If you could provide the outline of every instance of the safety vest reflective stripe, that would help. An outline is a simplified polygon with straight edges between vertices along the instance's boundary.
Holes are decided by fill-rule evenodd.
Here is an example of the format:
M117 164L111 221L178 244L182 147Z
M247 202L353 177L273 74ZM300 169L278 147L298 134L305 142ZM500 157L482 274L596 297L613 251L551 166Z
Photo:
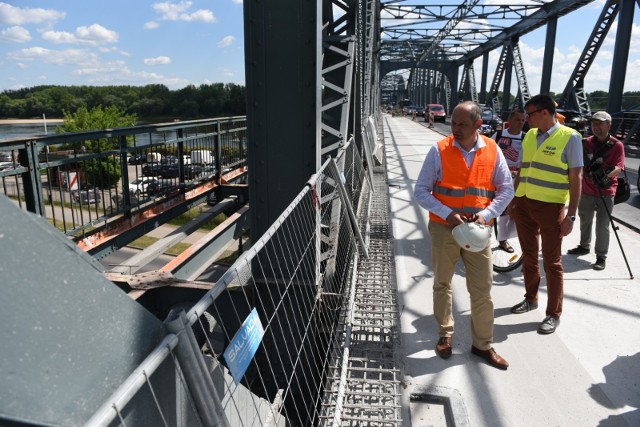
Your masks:
M498 155L498 146L493 140L480 135L486 145L476 151L471 168L469 168L459 148L455 147L453 135L438 142L438 146L442 163L442 180L435 183L432 192L433 196L446 206L450 208L455 212L466 215L470 215L480 212L490 204L495 195L495 187L493 183L493 175ZM446 223L446 219L440 217L430 212L430 219L437 222Z
M465 189L455 189L444 187L445 186L435 185L433 191L434 193L438 193L446 196L457 197L462 197L466 194L477 196L484 197L492 199L495 197L495 192L487 189L482 188L468 187Z
M538 129L531 129L524 137L522 147L522 165L519 177L519 184L516 190L516 197L526 196L531 199L553 203L566 203L569 199L569 168L567 163L561 159L574 130L562 125L538 146Z
M567 190L570 188L569 184L559 183L555 183L538 179L531 177L524 177L520 181L520 183L529 183L544 187L555 189L563 190Z
M556 167L546 164L533 161L535 162L526 162L522 164L521 168L529 168L529 167L554 173L562 174L568 176L568 169L560 168L561 167Z

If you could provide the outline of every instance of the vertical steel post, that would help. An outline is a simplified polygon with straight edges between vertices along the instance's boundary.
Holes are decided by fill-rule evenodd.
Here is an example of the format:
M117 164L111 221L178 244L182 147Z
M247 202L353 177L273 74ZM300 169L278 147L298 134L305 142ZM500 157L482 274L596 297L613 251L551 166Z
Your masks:
M618 112L622 110L622 98L623 92L630 47L630 42L634 18L635 5L636 1L630 0L621 0L621 7L618 16L618 27L616 37L611 73L607 111L614 113Z
M543 60L540 93L550 93L550 88L551 76L552 72L554 55L557 27L557 18L550 18L547 23L544 55Z
M42 194L42 189L39 163L37 145L36 141L31 141L25 144L25 148L19 150L19 160L20 164L28 169L26 172L21 174L22 178L25 201L27 210L41 216L45 216L45 209Z
M256 241L269 227L296 195L299 189L320 166L320 121L318 105L320 98L320 78L318 74L321 32L319 18L319 1L275 0L268 1L244 0L245 60L247 112L248 157L252 240Z
M164 324L168 331L178 336L179 340L176 350L177 357L187 385L203 424L207 426L220 426L225 427L229 426L223 407L205 363L184 310L171 310Z

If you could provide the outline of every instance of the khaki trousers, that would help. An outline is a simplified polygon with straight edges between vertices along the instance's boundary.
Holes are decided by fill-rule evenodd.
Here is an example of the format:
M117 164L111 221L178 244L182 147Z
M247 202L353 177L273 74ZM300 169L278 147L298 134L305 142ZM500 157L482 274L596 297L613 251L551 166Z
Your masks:
M493 340L494 308L490 293L493 280L491 249L489 244L483 251L475 253L464 250L458 246L453 238L450 226L430 220L428 227L432 243L432 261L434 273L433 296L433 304L434 314L439 325L439 336L444 337L452 336L454 332L454 320L452 312L452 293L451 282L457 262L461 257L465 267L467 289L470 295L471 309L471 329L473 345L482 350L490 349Z

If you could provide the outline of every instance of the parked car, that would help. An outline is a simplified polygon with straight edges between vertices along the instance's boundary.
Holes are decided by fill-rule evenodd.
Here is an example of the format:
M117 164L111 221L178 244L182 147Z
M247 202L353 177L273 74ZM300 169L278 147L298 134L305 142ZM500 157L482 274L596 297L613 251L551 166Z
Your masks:
M174 155L167 155L163 157L162 158L160 161L161 164L176 164L179 162L177 157Z
M408 105L403 109L406 116L411 116L415 113L418 114L419 107L415 105Z
M153 177L141 177L143 178L138 178L134 180L129 183L129 192L139 197L141 193L142 194L146 193L149 185L155 182L157 182L157 178Z
M439 104L428 104L425 111L425 121L429 122L429 114L432 114L434 118L434 122L440 122L445 123L446 119L446 111L443 105Z
M179 189L178 183L173 180L160 179L151 184L147 188L147 194L150 196L154 196L160 194L176 191Z
M190 163L197 164L207 165L208 164L213 164L215 159L211 151L205 150L192 150L190 154Z
M503 121L495 111L491 108L487 106L482 106L482 116L483 124L480 129L480 133L487 136L490 136L498 130L501 130L503 126Z
M0 162L11 162L13 161L13 157L11 152L9 151L0 151Z
M154 162L150 163L146 163L142 168L142 175L146 177L152 177L159 176L162 169L164 165L158 162Z
M205 171L205 167L200 164L189 164L184 166L184 175L186 179L193 179L201 175ZM163 165L159 173L160 177L165 178L177 178L179 174L178 164L172 164L168 165Z
M163 156L159 153L155 152L150 152L146 154L147 158L147 163L158 163L162 160Z
M120 209L124 207L124 196L121 194L117 195L113 195L111 198L112 202L116 207L116 209ZM133 195L130 195L130 201L132 205L136 205L139 203L139 199Z
M129 157L128 162L131 165L136 165L143 164L147 162L147 159L146 154L134 154Z
M100 188L96 187L92 189L73 190L72 195L75 201L81 204L100 204L100 199L101 193Z

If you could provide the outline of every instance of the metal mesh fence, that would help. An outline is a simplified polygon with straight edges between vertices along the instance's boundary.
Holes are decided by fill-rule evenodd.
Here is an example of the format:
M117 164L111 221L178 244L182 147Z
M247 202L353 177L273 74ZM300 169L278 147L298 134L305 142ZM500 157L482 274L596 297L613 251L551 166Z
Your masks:
M149 414L157 420L157 425L288 425L311 426L325 423L323 399L326 393L332 393L332 371L338 354L342 354L345 312L353 284L357 258L366 258L365 234L371 189L355 146L350 143L338 161L344 166L340 169L333 159L329 159L266 233L243 254L204 297L187 312L174 309L165 323L169 332L165 340L98 411L88 425L138 425L140 414ZM363 363L355 359L348 363L353 366Z
M42 215L67 235L77 240L96 234L101 229L117 228L114 224L129 218L139 222L164 210L173 201L176 205L191 190L204 184L227 179L230 172L243 170L247 167L246 117L223 118L140 126L100 131L77 132L0 140L0 192L10 198L22 208Z

